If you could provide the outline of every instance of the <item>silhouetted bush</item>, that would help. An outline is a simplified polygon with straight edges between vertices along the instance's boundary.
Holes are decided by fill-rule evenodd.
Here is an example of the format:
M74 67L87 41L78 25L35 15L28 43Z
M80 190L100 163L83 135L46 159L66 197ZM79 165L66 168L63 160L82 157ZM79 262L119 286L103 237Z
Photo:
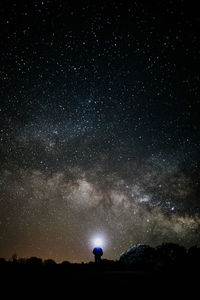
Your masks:
M40 258L34 257L30 257L32 258L28 258L26 261L27 266L28 265L35 266L41 266L42 264L42 259Z
M48 259L44 261L44 265L47 266L57 265L56 264L56 262L55 261L51 259Z
M68 266L72 264L68 261L64 261L60 264L63 266Z
M25 258L18 258L17 263L21 265L25 265L27 261L27 259Z
M0 265L6 265L7 263L7 262L4 258L0 258Z

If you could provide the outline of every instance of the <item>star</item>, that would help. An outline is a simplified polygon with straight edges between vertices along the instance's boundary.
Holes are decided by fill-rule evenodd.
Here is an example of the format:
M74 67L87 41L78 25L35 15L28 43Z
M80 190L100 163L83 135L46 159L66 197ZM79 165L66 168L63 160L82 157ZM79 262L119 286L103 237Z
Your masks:
M48 1L36 1L33 8L23 0L18 8L12 1L1 4L1 19L0 42L1 53L0 154L0 238L1 242L0 257L10 258L14 252L21 257L37 256L58 261L87 262L94 259L91 248L102 243L105 258L116 260L124 250L138 243L147 244L154 247L163 242L179 242L186 247L198 245L200 240L199 173L199 101L200 97L199 56L200 37L197 28L200 20L196 13L197 7L182 1L156 3L151 7L142 1L123 1L95 4L89 1L87 5L62 2L58 4Z

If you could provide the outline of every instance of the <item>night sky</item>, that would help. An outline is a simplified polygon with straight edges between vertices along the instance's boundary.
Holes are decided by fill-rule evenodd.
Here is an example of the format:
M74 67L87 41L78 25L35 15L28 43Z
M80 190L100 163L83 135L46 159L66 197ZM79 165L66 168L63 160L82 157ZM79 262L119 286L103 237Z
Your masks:
M200 124L199 120L200 102L200 17L198 7L190 1L98 1L56 1L52 0L18 1L3 0L0 4L0 182L0 257L10 258L14 252L20 257L36 256L61 261L66 260L77 262L93 260L92 250L94 237L103 238L104 259L118 259L121 253L134 244L141 243L155 246L163 242L175 242L187 247L200 244L200 142Z

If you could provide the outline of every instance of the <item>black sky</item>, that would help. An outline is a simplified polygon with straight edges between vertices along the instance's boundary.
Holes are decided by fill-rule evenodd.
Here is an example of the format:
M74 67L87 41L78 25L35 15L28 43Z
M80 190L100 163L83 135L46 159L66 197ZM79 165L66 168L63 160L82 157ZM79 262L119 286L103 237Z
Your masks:
M105 257L115 259L128 247L139 242L154 246L164 241L177 242L187 247L199 243L200 216L199 205L199 142L200 138L199 123L200 88L200 18L197 5L188 1L36 1L0 1L0 114L0 160L1 164L0 183L0 256L9 257L15 252L20 256L31 256L50 257L57 260L84 261L91 259L91 238L100 235L104 238Z

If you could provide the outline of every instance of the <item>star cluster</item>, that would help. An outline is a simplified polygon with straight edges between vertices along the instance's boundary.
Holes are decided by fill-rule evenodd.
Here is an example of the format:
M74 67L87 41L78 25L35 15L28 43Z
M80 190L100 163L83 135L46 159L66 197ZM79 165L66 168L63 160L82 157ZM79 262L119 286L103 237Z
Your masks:
M0 105L0 160L1 164L0 183L0 256L9 257L15 252L20 256L38 256L57 260L86 261L91 260L90 237L99 234L107 237L104 254L106 258L117 259L122 251L136 243L144 243L154 246L164 241L177 242L187 247L199 244L200 214L199 194L200 190L199 159L199 120L200 78L199 74L200 58L199 14L197 8L184 0L168 1L81 1L12 1L0 4L0 67L1 100Z

